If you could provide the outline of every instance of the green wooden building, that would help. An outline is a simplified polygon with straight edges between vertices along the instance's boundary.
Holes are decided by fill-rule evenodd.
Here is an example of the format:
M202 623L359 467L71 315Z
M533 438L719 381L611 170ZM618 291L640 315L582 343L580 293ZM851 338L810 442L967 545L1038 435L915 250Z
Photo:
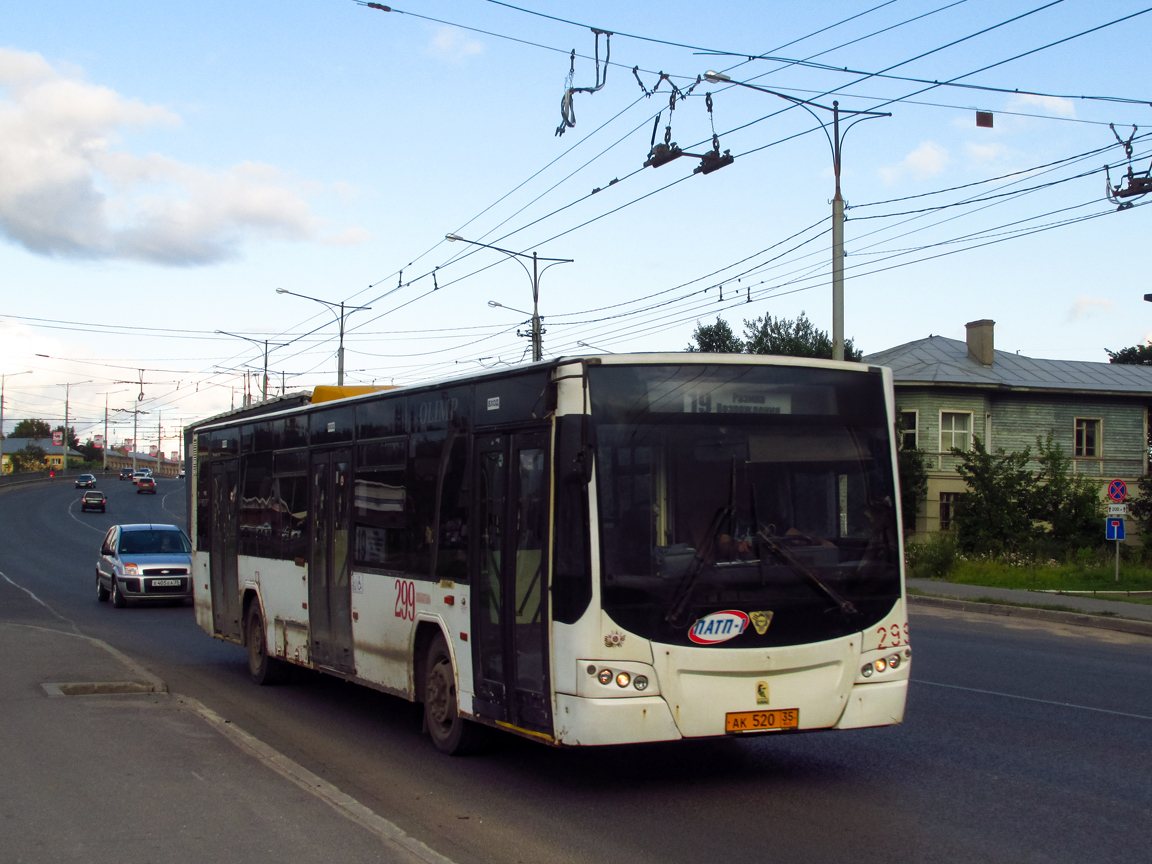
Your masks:
M1131 486L1148 471L1148 408L1152 401L1152 367L1091 362L1036 359L994 349L994 322L987 319L968 323L966 342L935 335L867 356L865 362L893 369L899 425L905 444L918 446L926 452L929 481L926 500L921 502L916 521L916 537L951 528L953 503L967 488L955 470L957 459L949 453L952 447L968 450L975 435L991 450L1019 451L1030 446L1035 454L1037 437L1051 435L1073 461L1073 471L1099 479L1102 495L1111 479L1122 478Z

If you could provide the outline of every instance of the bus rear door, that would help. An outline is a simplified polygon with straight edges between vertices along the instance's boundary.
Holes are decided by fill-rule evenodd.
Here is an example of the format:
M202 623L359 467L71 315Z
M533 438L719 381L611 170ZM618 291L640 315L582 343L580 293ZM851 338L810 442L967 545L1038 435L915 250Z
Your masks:
M225 638L241 640L241 630L237 554L238 461L231 459L211 464L211 528L209 558L214 631Z
M350 548L352 475L351 470L351 451L347 448L323 452L313 452L311 459L310 552L308 592L311 657L318 665L347 673L355 672L351 619Z
M474 710L479 715L492 718L500 724L550 735L552 731L548 681L547 620L549 461L545 431L532 431L477 434L473 463L475 474L471 579L473 628Z

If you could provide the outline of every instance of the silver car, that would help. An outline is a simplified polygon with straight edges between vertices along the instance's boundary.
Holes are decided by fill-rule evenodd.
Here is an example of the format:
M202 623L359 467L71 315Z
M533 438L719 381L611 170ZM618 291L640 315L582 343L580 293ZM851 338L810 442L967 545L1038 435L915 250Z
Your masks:
M183 600L192 598L190 543L183 531L176 525L156 524L114 525L105 536L97 564L97 599L104 603L111 596L114 607L123 608L129 600Z

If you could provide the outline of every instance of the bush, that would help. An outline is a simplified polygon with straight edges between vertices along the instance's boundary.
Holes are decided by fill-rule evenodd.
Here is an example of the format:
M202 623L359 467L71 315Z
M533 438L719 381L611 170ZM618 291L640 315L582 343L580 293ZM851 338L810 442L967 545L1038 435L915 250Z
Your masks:
M957 544L955 538L948 532L940 532L933 535L927 542L920 544L909 544L906 548L906 557L907 569L911 571L911 575L920 578L946 578L955 566L957 559Z

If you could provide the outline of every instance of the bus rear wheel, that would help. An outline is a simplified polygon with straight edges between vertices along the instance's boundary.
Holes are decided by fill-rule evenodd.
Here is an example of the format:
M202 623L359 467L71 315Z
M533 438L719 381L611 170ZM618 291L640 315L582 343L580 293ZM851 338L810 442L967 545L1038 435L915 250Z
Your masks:
M424 719L434 745L439 751L451 755L464 755L476 751L482 744L484 728L459 716L458 709L454 668L446 642L442 634L438 634L431 643L425 666L424 703Z
M245 638L250 676L257 685L266 686L282 683L287 679L289 670L284 662L268 655L266 641L266 634L263 617L258 603L253 602L248 612L245 630Z

